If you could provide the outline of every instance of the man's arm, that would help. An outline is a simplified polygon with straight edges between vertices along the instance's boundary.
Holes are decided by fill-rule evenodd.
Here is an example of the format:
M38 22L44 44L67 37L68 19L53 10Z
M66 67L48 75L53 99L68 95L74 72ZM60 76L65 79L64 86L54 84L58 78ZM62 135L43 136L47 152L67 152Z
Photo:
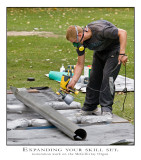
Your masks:
M85 58L85 54L81 56L78 56L78 60L76 66L75 67L74 74L71 81L68 85L67 88L74 88L75 85L79 79L81 75L84 68Z
M127 32L126 31L122 29L118 29L118 33L120 44L120 53L118 54L125 54L126 45L127 39ZM119 61L119 65L122 61L123 65L126 65L124 64L128 61L127 60L128 57L123 55L119 55L118 59Z

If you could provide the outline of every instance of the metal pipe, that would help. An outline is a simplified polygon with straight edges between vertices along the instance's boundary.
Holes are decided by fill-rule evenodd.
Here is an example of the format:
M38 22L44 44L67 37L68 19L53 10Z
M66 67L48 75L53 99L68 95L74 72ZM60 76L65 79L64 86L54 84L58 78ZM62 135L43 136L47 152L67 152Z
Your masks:
M67 135L74 140L83 140L85 139L87 135L86 131L75 124L68 119L64 117L64 116L54 109L46 104L41 100L41 98L33 96L32 94L28 93L26 89L24 88L17 88L10 86L11 90L18 100L19 100L27 106L34 110L36 112L43 116L46 119L55 126Z

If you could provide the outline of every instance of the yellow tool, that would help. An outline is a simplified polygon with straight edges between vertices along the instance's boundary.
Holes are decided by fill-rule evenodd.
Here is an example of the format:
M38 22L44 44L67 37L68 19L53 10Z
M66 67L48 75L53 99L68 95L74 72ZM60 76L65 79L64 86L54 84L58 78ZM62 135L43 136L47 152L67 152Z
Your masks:
M61 94L62 95L62 99L68 104L69 104L73 101L74 97L71 95L68 94L71 92L77 95L77 94L80 92L75 90L75 89L68 88L70 89L68 91L67 86L68 85L70 80L70 76L64 75L63 74L61 80L60 84L60 88L57 93L56 91L56 94L60 95ZM67 94L63 94L62 91L65 93Z
M68 85L70 80L70 76L64 75L63 74L61 80L60 85L60 89L66 93L69 92L67 93L71 92L77 95L79 92L74 89L70 88L69 89L68 91L67 89L67 85Z

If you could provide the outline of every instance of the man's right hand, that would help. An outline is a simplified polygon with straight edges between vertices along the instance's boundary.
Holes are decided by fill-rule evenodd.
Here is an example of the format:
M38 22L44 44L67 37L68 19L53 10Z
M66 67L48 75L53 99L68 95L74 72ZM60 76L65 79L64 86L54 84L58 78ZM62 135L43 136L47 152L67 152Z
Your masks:
M76 83L76 81L72 79L71 82L67 85L67 89L68 91L70 87L71 88L73 89Z

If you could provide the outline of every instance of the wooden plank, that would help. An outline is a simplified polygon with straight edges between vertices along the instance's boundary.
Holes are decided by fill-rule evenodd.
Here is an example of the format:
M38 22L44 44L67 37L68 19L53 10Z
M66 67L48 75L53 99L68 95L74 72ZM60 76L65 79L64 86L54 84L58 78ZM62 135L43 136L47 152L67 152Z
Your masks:
M86 141L80 142L81 141L75 142L73 141L57 129L43 129L25 130L21 128L19 128L23 130L13 130L7 131L7 144L10 145L23 145L21 144L30 145L61 145L104 145L102 144L107 145L114 143L115 143L126 140L128 141L130 139L133 143L134 139L134 127L132 124L128 123L128 121L116 115L113 115L113 118L112 123L108 124L101 124L93 125L81 124L81 126L85 128L88 134L88 137ZM7 116L7 120L10 121L21 119L25 119L29 120L34 119L42 119L42 116L39 115L23 105L20 101L17 100L13 94L7 94L7 104L10 105L14 105L12 106L13 108L15 104L16 105L23 108L22 112L18 112L17 108L14 112L10 112L8 109ZM50 90L44 90L46 91L42 91L39 93L31 93L42 98L43 100L48 102L52 99L56 100L55 93ZM74 122L74 118L75 114L81 109L70 109L67 106L66 110L60 110L59 112L67 117L72 119ZM98 111L98 117L99 115L100 117L101 113L100 107ZM55 101L58 103L59 105L59 101ZM98 118L96 117L92 116L94 117L92 118ZM24 111L24 107L26 108Z
M74 102L70 105L64 104L66 103L61 101L61 102L56 100L56 96L57 96L51 89L47 89L45 90L41 90L41 93L30 93L35 95L40 98L45 102L49 104L47 105L54 108L55 109L60 109L58 110L64 109L66 110L59 111L64 115L66 115L66 117L74 117L75 119L75 114L80 111L74 109L80 109L80 104L74 103ZM12 112L12 105L16 104L17 106L16 110L14 110L14 113L19 113L20 111L20 106L22 109L21 108L21 113L24 112L29 112L29 113L33 111L28 108L29 107L24 106L21 102L16 99L14 95L8 95L7 98L7 105L8 103L7 111ZM116 115L113 115L112 123L127 123L128 121ZM101 116L101 110L100 107L97 113L98 116ZM94 117L89 116L91 117L87 117L87 119L90 118L90 119L93 118L98 119L98 117ZM25 118L24 115L21 114L21 118ZM53 99L52 100L52 101L49 100ZM19 115L16 116L19 117ZM28 116L28 113L26 113L27 114ZM60 107L61 105L61 109ZM19 106L19 110L18 108ZM38 119L38 116L37 117Z
M39 93L39 90L35 89L29 89L28 91L27 89L28 93ZM14 93L10 90L7 90L7 94L12 94Z
M82 127L87 131L87 139L83 141L74 141L69 138L64 134L57 129L58 128L44 129L22 130L12 130L7 132L7 145L108 145L119 142L120 141L132 142L133 145L134 143L134 127L132 124L128 123L125 123L121 124L116 124L98 125L94 125Z
M49 93L45 94L47 93L30 93L35 95L34 96L40 97L42 100L42 102L48 103L48 106L52 107L57 110L68 109L79 109L81 108L81 104L78 102L74 101L69 105L66 104L62 99L55 97L59 95L57 95L53 92L54 93L50 92ZM22 108L22 112L23 110L24 112L23 107L24 104L18 100L16 98L13 94L7 94L7 106L8 104L7 111L11 110L9 111L12 112L12 106L14 110L14 106L11 105L17 105L18 103L19 107L17 106L19 112L20 110L20 105ZM26 112L27 107L24 107L24 108Z
M58 112L62 114L66 117L68 118L73 122L79 124L100 124L100 122L97 122L101 117L100 111L100 107L99 109L98 114L96 117L95 115L89 116L85 116L77 117L76 115L80 110L81 109L65 110L58 110ZM35 112L31 110L32 111L27 112L17 113L8 113L7 116L7 120L12 121L13 121L14 124L14 120L18 120L19 118L19 120L23 119L28 121L34 119L45 119L42 116ZM128 120L122 118L114 114L111 123L129 123ZM41 123L40 125L42 125ZM103 123L102 121L101 124L102 122Z

